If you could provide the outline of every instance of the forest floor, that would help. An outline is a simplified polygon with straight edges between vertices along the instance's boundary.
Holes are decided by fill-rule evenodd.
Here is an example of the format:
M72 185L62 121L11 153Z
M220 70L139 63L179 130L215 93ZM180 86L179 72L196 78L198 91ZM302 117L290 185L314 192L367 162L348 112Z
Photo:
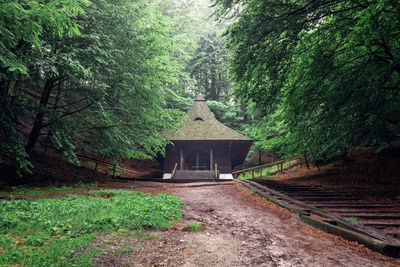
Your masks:
M397 149L376 154L373 149L364 149L360 151L348 161L334 160L320 167L319 171L317 167L312 167L308 169L304 166L295 168L287 172L274 175L272 179L285 183L293 185L303 185L319 187L326 190L333 191L345 192L365 199L368 198L372 201L375 199L381 199L394 200L400 196L400 149L398 145Z
M326 233L307 226L296 216L253 193L236 182L175 184L138 181L125 181L112 179L108 176L99 174L89 169L77 167L67 163L43 157L37 157L35 161L37 175L31 177L31 185L72 184L80 180L91 184L90 189L81 186L78 193L84 193L94 187L101 189L125 189L145 192L153 194L170 193L184 200L183 219L168 229L158 232L152 232L141 237L115 233L99 236L91 246L100 250L95 262L95 266L320 266L400 266L400 260L387 257L371 251L363 246ZM301 184L320 186L328 190L344 191L371 199L385 198L392 199L400 195L400 166L398 153L378 156L373 155L371 151L363 151L353 163L332 162L318 170L301 167L270 178L293 184ZM64 195L72 192L60 192L56 190L40 196L50 197ZM190 231L189 226L194 222L201 222L203 230ZM18 180L11 180L11 184L18 184ZM3 190L10 186L3 184ZM13 198L26 197L13 195ZM7 171L0 176L6 177Z

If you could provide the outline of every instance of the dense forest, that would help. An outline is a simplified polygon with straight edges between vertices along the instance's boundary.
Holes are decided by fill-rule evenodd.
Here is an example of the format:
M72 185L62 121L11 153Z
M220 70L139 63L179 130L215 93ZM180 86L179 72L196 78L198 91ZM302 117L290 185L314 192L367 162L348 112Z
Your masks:
M391 146L391 142L399 138L400 100L400 2L388 0L345 1L339 0L264 1L214 0L219 18L229 18L234 21L226 30L227 43L230 53L230 73L235 84L235 93L246 105L253 115L252 132L254 137L264 149L279 151L287 156L292 155L310 154L315 160L323 160L339 154L346 155L356 147L375 146L378 152Z
M230 102L232 85L228 79L225 62L227 55L224 40L221 36L223 27L217 25L210 17L211 13L208 1L112 1L106 0L82 1L62 0L40 1L15 1L1 2L1 115L2 163L15 165L20 173L29 171L31 167L29 159L33 150L47 142L62 151L65 159L78 163L77 152L103 156L112 160L123 158L148 159L162 152L168 141L160 138L159 133L167 129L174 129L181 120L195 95L201 92L210 100L210 104L223 121L228 117L233 124L237 120L235 107Z
M220 121L254 139L258 148L287 157L308 154L316 160L323 160L336 155L350 153L354 147L375 146L379 150L389 147L393 141L398 139L400 114L400 2L387 0L345 1L338 0L302 1L216 0L212 1L178 0L133 1L125 0L9 0L0 2L0 90L1 164L15 166L19 174L31 171L30 156L40 143L48 143L62 151L65 159L78 163L77 153L100 155L111 160L126 158L146 159L162 153L168 141L161 138L159 133L167 129L175 129L184 118L185 112L199 92L206 96L211 109Z

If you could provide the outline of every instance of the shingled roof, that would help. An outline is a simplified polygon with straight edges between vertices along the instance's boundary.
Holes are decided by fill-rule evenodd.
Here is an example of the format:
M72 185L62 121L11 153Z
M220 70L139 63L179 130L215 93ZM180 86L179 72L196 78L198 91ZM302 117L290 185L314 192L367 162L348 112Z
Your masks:
M250 141L250 139L243 135L226 126L217 120L214 115L207 106L205 98L201 95L200 95L195 99L194 103L187 113L188 117L183 126L179 128L179 132L163 135L168 139L173 141L176 140L243 140Z

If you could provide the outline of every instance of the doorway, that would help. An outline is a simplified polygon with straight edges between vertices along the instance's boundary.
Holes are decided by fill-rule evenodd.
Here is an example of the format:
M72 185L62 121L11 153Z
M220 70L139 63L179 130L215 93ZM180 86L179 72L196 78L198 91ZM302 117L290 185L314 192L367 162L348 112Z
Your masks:
M185 155L184 160L184 165L186 170L210 170L210 155L207 153L201 150L193 150L191 151Z

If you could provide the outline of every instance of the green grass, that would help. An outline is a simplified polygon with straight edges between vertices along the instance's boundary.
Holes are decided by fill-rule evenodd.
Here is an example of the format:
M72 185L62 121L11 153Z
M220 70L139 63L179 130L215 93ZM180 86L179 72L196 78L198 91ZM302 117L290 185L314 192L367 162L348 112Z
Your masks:
M13 197L20 196L29 198L30 197L43 197L51 195L55 193L64 193L69 192L74 193L90 189L96 188L99 184L97 182L91 183L86 184L79 181L76 185L71 186L61 185L63 186L54 185L46 187L26 187L22 186L12 187L11 190L5 191L0 191L0 194L8 196L12 198Z
M69 195L65 197L53 198L43 198L35 200L0 200L0 266L20 264L27 266L90 266L93 259L98 252L98 249L86 249L99 233L108 233L124 229L140 232L147 229L157 229L170 227L171 223L181 219L182 201L174 196L163 194L153 196L144 193L125 190L99 190L91 192L92 196Z
M188 225L188 230L191 231L198 231L203 230L203 226L201 222L194 222Z
M359 220L359 218L353 217L349 217L345 218L347 221L352 222L358 222Z
M278 164L270 167L266 167L262 169L261 173L260 175L260 170L255 171L254 174L254 178L268 178L272 177L270 174L277 171L280 171L280 164ZM248 171L238 177L238 179L252 179L252 172L250 171ZM289 166L295 162L293 161L289 162L286 162L283 164L283 168L285 168ZM298 167L295 167L290 170L293 170Z
M274 166L263 168L261 174L260 174L259 170L255 171L254 174L254 178L262 177L264 178L269 176L270 174L271 173L280 170L280 165L274 165ZM237 178L240 179L252 179L252 175L251 171L244 173L244 175L239 175L241 176Z

